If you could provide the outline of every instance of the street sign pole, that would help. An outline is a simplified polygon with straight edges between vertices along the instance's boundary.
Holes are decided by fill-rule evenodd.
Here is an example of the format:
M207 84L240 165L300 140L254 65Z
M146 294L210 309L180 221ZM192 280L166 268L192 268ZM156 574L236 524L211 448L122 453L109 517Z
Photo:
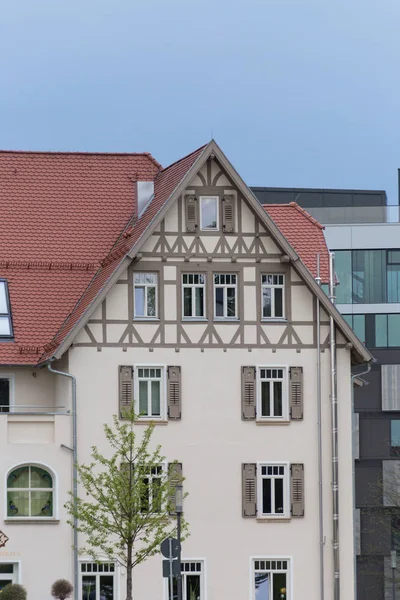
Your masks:
M173 560L172 542L172 538L169 538L169 559L170 567L169 580L170 596L170 600L173 600L173 579L172 570L173 566L172 563L174 559Z

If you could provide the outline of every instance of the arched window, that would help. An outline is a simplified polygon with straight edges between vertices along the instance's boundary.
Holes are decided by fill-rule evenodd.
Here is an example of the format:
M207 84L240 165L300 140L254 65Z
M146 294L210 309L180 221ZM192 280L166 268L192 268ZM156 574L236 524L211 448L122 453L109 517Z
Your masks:
M13 469L9 474L7 478L7 517L16 518L48 518L54 516L53 507L54 484L52 475L45 469L41 467L33 465L27 465Z

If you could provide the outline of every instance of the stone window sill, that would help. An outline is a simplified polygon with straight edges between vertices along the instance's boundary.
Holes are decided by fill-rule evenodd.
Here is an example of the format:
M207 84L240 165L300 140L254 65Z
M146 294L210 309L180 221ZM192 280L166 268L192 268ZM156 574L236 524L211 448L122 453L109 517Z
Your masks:
M134 423L136 425L148 425L152 424L157 425L166 425L168 424L168 420L164 420L146 419L135 420Z
M257 522L262 523L269 523L274 522L272 523L282 522L286 523L291 521L290 517L257 517Z
M13 518L9 519L4 519L4 523L9 524L25 524L23 525L32 524L36 525L38 524L45 525L43 524L48 524L52 525L61 523L59 519L44 519L36 518L38 519L32 518L19 518L11 519Z
M270 420L256 420L256 425L261 426L285 426L289 425L291 421L289 420L274 421Z

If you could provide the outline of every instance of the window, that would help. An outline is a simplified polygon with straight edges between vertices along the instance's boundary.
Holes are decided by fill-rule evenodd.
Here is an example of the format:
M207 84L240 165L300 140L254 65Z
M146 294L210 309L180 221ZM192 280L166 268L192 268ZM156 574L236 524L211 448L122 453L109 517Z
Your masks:
M339 304L352 304L352 252L348 250L342 251L335 251L335 270L339 283L335 290L336 296L336 302Z
M165 396L164 388L165 384L165 380L164 367L158 366L141 366L136 369L135 388L136 412L140 418L157 418L155 419L165 418L165 404L164 400Z
M288 479L287 466L280 464L261 464L258 470L260 474L259 496L258 507L259 505L258 517L270 517L277 516L279 517L288 516Z
M134 273L134 318L157 318L157 273Z
M5 337L12 337L12 333L11 312L10 308L8 286L6 280L0 280L0 338Z
M113 600L117 597L116 593L115 576L115 567L114 563L104 562L100 563L88 562L82 562L80 566L81 594L82 600Z
M267 274L262 276L262 315L263 319L274 318L284 318L284 275L280 274Z
M237 303L236 299L237 295L237 274L215 274L214 279L215 318L235 319L237 316Z
M161 512L162 497L161 499L161 480L163 472L162 465L157 465L148 469L148 470L144 475L142 480L143 486L143 493L140 494L141 498L141 505L140 512L144 513L151 512Z
M200 226L201 230L219 230L218 201L218 197L204 197L200 197Z
M205 596L203 579L204 581L204 565L202 561L188 561L186 560L181 562L182 584L182 600L204 600ZM166 580L166 584L168 591L167 596L168 600L177 600L178 595L177 584L177 578L173 578L173 586L172 599L168 580Z
M18 564L16 563L0 562L0 594L6 585L12 584L18 582Z
M269 368L259 368L258 373L259 377L258 394L258 400L257 415L262 419L288 419L287 394L286 388L287 386L287 368Z
M30 465L16 468L9 473L7 480L7 518L49 518L54 517L53 506L53 498L54 492L52 475L42 467Z
M205 274L182 274L183 304L183 318L205 318L205 282L206 278Z
M289 577L289 560L285 559L253 559L254 595L252 600L290 600L291 596Z
M0 377L0 413L9 413L11 404L11 391L13 380L9 377Z
M391 456L395 457L399 457L400 455L400 420L392 420L391 423Z

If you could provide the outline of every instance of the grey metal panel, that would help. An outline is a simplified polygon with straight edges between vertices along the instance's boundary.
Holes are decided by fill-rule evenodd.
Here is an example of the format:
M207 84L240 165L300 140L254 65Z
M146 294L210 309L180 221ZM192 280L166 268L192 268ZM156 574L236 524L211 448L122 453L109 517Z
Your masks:
M359 425L359 414L354 412L353 419L353 456L355 460L358 460L360 456L360 446Z
M355 509L354 512L354 518L355 540L355 552L357 556L361 554L361 526L360 509Z
M400 365L381 365L382 379L382 410L387 411L396 411L400 410Z
M282 204L287 202L290 197L293 199L298 196L297 202L302 206L384 206L388 203L385 190L360 190L338 189L308 188L290 188L268 187L260 187L256 186L250 188L259 200L264 203L277 203Z
M373 418L361 416L359 433L360 439L360 454L361 458L385 458L390 458L390 419L381 417Z
M370 373L369 373L361 377L369 384L364 386L355 388L354 393L354 399L355 409L358 411L377 411L381 412L381 372L380 365L373 364ZM376 356L375 350L373 355Z
M383 557L368 557L364 558L360 556L357 560L357 600L384 600L384 564Z
M396 570L396 576L395 574L396 583L395 596L393 597L392 575L391 560L391 556L386 556L384 559L384 584L385 594L384 596L385 600L400 600L400 590L399 586L400 574L400 570L398 567ZM396 560L399 562L399 559Z
M382 506L382 469L381 465L372 466L368 464L364 464L364 461L358 461L355 466L355 478L356 500L356 507L373 507Z
M382 511L378 512L374 511L369 513L361 512L361 554L364 556L389 555L391 548L391 515Z
M393 506L400 507L400 460L388 460L382 463L383 498L383 505L388 507Z

